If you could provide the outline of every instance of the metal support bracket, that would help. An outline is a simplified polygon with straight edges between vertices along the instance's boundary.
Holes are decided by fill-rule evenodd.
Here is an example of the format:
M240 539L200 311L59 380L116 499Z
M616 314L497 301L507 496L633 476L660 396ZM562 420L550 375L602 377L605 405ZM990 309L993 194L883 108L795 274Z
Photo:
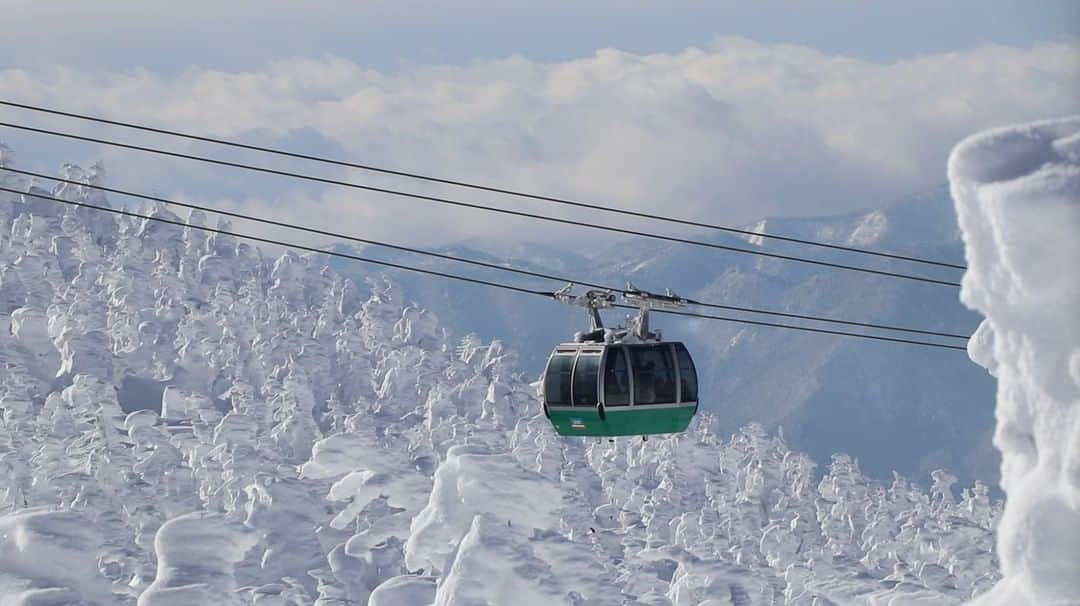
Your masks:
M634 286L631 282L627 282L626 290L622 293L623 298L629 303L637 306L639 311L635 329L636 336L643 341L659 341L663 339L659 331L651 333L649 323L649 311L655 309L677 309L687 304L688 300L673 293L670 289L666 289L665 294L659 294L641 290Z
M569 282L565 287L552 293L552 298L563 303L586 308L589 315L590 325L590 331L603 330L604 326L598 310L612 307L615 301L615 295L609 290L589 290L581 294L576 294L572 292L574 284Z

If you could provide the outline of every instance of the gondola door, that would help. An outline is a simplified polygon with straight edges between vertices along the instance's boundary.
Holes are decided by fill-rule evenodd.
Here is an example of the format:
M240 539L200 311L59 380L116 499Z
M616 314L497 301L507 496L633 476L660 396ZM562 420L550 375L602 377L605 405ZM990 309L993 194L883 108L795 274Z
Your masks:
M601 402L601 369L604 357L604 346L577 347L573 346L560 346L553 354L545 371L544 389L545 411L559 435L604 436L608 435L605 410Z

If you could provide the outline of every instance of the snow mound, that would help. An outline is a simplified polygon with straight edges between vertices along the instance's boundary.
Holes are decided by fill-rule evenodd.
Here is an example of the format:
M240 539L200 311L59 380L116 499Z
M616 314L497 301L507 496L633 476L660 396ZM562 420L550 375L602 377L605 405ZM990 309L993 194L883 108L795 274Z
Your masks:
M551 604L588 604L598 606L616 606L623 603L624 597L610 582L601 563L596 560L587 545L549 536L530 536L528 529L514 527L488 513L475 516L468 531L458 544L451 566L439 586L434 606L450 606L456 604L516 604L520 606L543 606Z
M97 569L97 553L102 541L100 533L83 514L72 511L49 511L43 508L33 508L0 517L0 606L60 606L77 602L104 605L113 603L108 584Z
M765 582L748 571L728 564L712 562L688 561L683 560L674 573L668 595L673 606L721 606L725 604L769 604L773 589Z
M155 538L155 549L158 561L157 579L139 597L138 606L177 606L195 604L242 604L237 594L234 567L254 544L254 537L227 521L222 515L210 512L194 512L170 520L161 526Z
M409 575L391 578L382 583L369 597L368 606L430 606L435 602L436 588L436 577L416 576Z
M475 525L474 519L482 514L501 520L504 527L517 527L523 529L546 529L558 527L558 518L552 514L562 503L562 492L557 485L537 473L524 469L511 454L491 454L482 447L470 446L454 446L449 449L446 459L435 473L434 483L428 505L414 518L406 548L406 565L412 569L445 571L453 557L456 545Z
M979 604L1075 604L1080 602L1080 312L1080 284L1075 269L1080 256L1080 116L1000 129L970 137L955 148L949 161L949 176L967 251L969 268L963 282L962 301L987 316L969 347L970 356L998 378L995 443L1002 453L1002 483L1008 498L998 532L998 552L1005 577Z
M426 503L426 497L431 485L430 480L409 465L409 461L382 447L378 438L366 430L345 434L335 434L314 443L311 459L300 467L301 477L307 479L337 479L329 490L328 500L349 503L330 523L336 529L344 529L370 504L380 498L390 507L401 509L409 521Z

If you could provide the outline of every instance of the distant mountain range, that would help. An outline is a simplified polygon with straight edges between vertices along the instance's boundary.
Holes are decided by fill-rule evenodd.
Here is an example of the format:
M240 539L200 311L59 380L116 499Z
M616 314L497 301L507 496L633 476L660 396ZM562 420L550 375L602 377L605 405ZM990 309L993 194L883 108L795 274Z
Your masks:
M742 333L732 326L667 324L671 333L692 338L714 399L684 434L595 440L556 436L512 347L467 335L451 337L434 314L443 312L465 327L489 314L526 336L513 338L536 360L570 328L576 315L548 303L549 331L527 316L532 308L461 287L413 292L446 297L427 310L407 304L398 285L368 273L379 285L364 297L320 255L267 254L229 233L230 227L194 211L185 220L159 204L138 217L104 214L110 203L93 188L101 173L66 165L62 172L84 184L43 189L0 170L0 195L0 591L5 604L147 606L184 604L429 606L435 604L639 606L825 604L961 604L1001 579L993 546L1002 511L982 482L958 491L954 474L936 472L925 490L900 477L877 483L844 453L815 461L757 424L726 431L737 415L777 418L793 427L820 407L826 432L808 425L797 439L848 441L880 418L916 447L915 431L888 419L929 405L914 399L950 358L894 348L846 351L846 342L791 340L780 332ZM641 267L636 255L703 289L747 282L762 297L800 287L732 266L705 277L675 268L705 266L705 259L643 249L596 255ZM935 426L970 430L956 413ZM620 269L585 260L612 276ZM761 410L738 403L756 397ZM559 258L533 260L554 268Z
M947 467L966 481L978 478L996 484L999 458L992 446L994 380L960 351L943 350L739 324L658 316L654 322L669 338L684 340L696 355L703 386L703 405L716 413L731 432L752 420L781 429L791 445L822 461L838 450L853 454L867 473L885 480L893 469L917 478L938 467ZM955 288L648 239L638 239L601 247L585 246L577 250L520 243L464 243L439 252L616 285L631 281L642 289L668 289L699 300L771 310L970 334L981 318L961 305ZM395 271L392 277L403 286L407 297L438 313L442 324L459 335L473 332L485 339L501 339L520 353L522 368L539 376L551 347L585 325L583 313L541 299ZM949 192L944 186L925 195L912 197L871 213L804 219L768 219L747 227L752 230L959 263L963 263L963 248ZM717 232L693 234L708 241L957 281L962 271ZM481 274L450 262L366 249L365 254L473 275ZM366 267L335 259L334 268L346 276L366 276ZM553 288L559 285L486 272L497 279ZM720 315L793 323L799 321L725 312Z

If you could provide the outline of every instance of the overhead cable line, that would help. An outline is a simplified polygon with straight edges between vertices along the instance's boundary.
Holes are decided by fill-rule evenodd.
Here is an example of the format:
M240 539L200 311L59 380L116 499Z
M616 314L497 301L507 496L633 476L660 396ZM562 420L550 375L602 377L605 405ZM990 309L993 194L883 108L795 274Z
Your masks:
M126 210L61 199L54 196L22 191L6 187L0 187L1 191L83 208L89 209L192 229L319 254L388 267L526 294L551 298L555 293L532 290L502 283L408 265L373 259L336 251L322 249L295 243L199 225L191 225L181 221L147 215ZM966 347L933 342L865 334L720 316L668 310L655 310L673 315L818 333L946 349L966 351ZM636 308L629 306L617 305L621 307Z
M918 263L965 270L964 265L850 246L841 245L794 237L772 234L686 219L677 218L585 202L451 179L314 155L299 153L277 148L247 144L236 141L205 136L94 116L4 100L0 99L0 105L109 125L264 153L343 167L488 192L610 213L614 213L687 226L710 229L750 236L764 238Z
M40 173L7 167L2 169L9 172L134 198L201 211L327 237L387 248L527 276L566 283L570 282L588 287L623 293L623 289L543 272L534 271L411 247L405 246L304 226L237 212L104 186L51 176ZM968 335L855 321L721 304L689 300L690 304L703 307L847 325L893 331L923 334L950 338L969 339Z
M172 157L326 184L454 206L606 231L709 248L809 264L820 266L954 287L961 287L960 283L956 282L824 261L691 239L549 216L540 214L488 206L442 197L426 195L344 181L201 156L52 130L0 121L0 126L49 135Z
M533 295L548 296L549 292L533 290L485 280L385 261L373 259L336 251L330 251L305 245L285 242L269 238L231 232L227 230L189 224L185 222L147 215L125 210L73 201L31 192L20 191L12 188L0 187L1 191L64 204L71 206L86 208L109 213L173 225L184 228L188 228L269 244L337 257L409 271L519 292Z
M953 345L887 337L875 335L864 335L856 333L791 325L785 325L767 322L745 319L735 319L709 314L661 309L653 309L649 312L703 319L734 322L752 325L780 327L790 329L846 336L855 336L904 343L964 351L968 349L964 346ZM637 310L637 307L616 303L613 307Z

